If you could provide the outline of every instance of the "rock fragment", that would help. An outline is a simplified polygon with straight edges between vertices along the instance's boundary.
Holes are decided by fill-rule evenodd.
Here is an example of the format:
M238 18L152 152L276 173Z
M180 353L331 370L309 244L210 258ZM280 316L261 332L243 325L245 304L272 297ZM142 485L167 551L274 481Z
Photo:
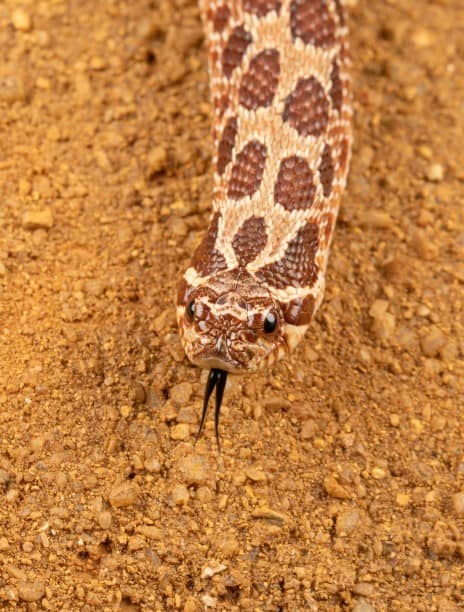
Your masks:
M185 482L188 484L205 484L209 478L209 468L206 460L203 456L191 454L182 458L179 465L181 473Z
M437 356L440 350L445 346L446 342L446 336L438 327L434 327L429 330L427 334L422 338L420 343L423 354L427 357L433 357Z
M173 488L171 495L171 499L176 506L184 505L188 503L190 499L190 495L186 486L181 484L176 484Z
M464 491L462 491L457 493L452 496L452 506L455 514L460 517L464 517Z
M155 146L149 153L147 158L148 166L148 170L149 176L155 175L161 172L166 169L167 165L168 157L167 152L165 148L161 146Z
M11 21L15 29L23 32L27 32L31 30L32 26L32 21L30 16L25 10L21 8L16 8L13 12L11 16Z
M29 602L34 602L39 600L43 598L45 594L45 585L43 581L39 580L34 581L30 582L21 580L18 584L18 590L19 598L24 601Z
M29 210L24 213L22 220L22 227L27 230L46 229L51 229L54 223L54 218L51 209L42 209L40 210Z
M113 486L111 490L108 498L111 505L115 508L126 507L132 505L137 501L139 493L139 489L137 485L131 482L124 482Z
M334 476L328 475L324 480L324 487L328 495L335 498L340 499L350 499L352 496L350 492L343 486L342 486Z

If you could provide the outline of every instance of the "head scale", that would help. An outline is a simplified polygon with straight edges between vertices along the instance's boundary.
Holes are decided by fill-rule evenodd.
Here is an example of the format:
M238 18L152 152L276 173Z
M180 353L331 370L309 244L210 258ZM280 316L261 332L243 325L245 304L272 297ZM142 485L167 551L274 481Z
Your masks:
M252 372L282 356L288 349L286 327L282 308L266 288L246 272L238 276L229 272L220 272L194 287L182 287L179 293L178 312L178 320L183 345L189 359L196 365L206 368L217 368L230 372Z

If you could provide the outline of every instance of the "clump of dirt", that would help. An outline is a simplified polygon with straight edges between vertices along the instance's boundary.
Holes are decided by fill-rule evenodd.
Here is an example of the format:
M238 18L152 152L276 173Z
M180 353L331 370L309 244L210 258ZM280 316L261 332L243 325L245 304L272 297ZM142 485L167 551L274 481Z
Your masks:
M222 456L217 456L211 420L201 441L194 448L205 375L186 361L176 331L173 301L175 286L208 222L211 188L210 111L205 57L197 3L189 0L41 2L7 0L0 5L1 206L0 211L0 602L3 609L54 610L253 610L454 611L464 607L463 254L464 153L462 148L464 75L461 1L350 3L355 109L355 146L349 185L333 246L326 301L304 342L290 359L257 376L230 379L222 417Z

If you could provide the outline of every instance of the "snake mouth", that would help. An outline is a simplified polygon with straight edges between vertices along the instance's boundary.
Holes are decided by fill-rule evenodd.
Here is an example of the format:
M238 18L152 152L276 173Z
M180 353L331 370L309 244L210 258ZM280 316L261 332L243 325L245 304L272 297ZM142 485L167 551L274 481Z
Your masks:
M207 369L217 369L222 370L228 373L238 374L244 372L244 366L239 361L229 360L222 355L216 355L218 356L213 355L205 357L201 357L193 361L194 364L202 368Z

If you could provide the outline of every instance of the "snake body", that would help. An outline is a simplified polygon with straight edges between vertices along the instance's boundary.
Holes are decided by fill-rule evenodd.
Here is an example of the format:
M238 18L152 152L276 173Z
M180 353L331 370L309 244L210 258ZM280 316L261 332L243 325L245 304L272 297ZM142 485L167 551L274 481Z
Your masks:
M280 358L294 348L303 335L323 299L327 261L341 196L345 186L351 148L351 108L348 70L347 29L341 0L200 0L207 42L213 112L214 154L213 214L209 227L181 281L178 293L177 314L182 342L189 360L201 367L228 372L253 371Z

